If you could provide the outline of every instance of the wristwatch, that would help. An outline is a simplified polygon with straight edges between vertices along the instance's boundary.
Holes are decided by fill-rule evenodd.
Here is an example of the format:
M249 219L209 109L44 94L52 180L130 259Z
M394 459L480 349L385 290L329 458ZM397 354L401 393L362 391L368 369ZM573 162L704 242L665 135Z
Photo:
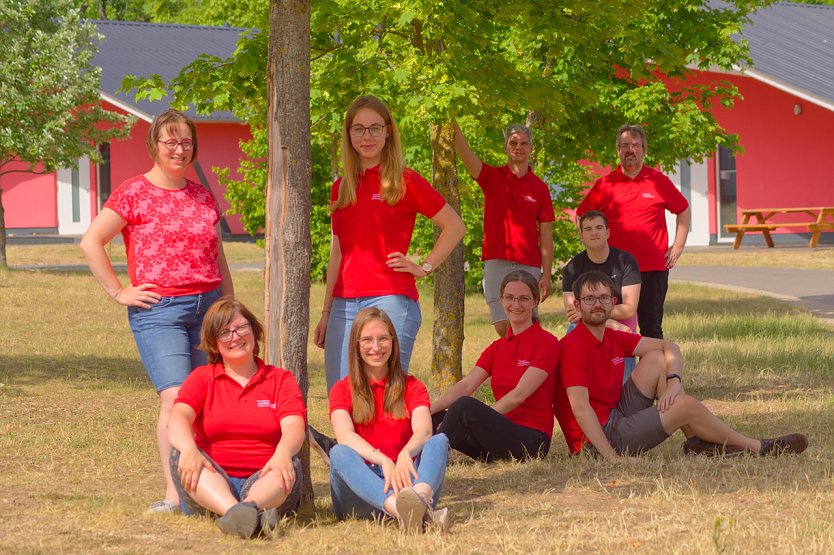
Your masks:
M427 276L432 273L432 272L434 268L431 264L425 261L421 264L421 269L425 272Z

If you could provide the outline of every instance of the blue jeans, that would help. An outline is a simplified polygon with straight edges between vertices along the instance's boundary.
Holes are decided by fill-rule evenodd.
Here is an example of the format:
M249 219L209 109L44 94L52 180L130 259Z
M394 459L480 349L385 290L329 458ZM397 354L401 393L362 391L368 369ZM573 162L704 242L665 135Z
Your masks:
M135 307L128 307L128 319L143 364L157 392L174 387L179 387L193 369L207 363L206 352L196 349L200 342L200 335L203 318L209 306L221 297L220 288L206 293L186 296L162 297L157 304L152 304L150 309Z
M384 493L384 479L381 467L377 465L369 465L356 451L342 444L337 444L330 450L330 480L333 509L337 518L341 520L353 515L358 518L380 518L386 515L383 506L386 499L393 494L393 490ZM435 506L440 496L445 478L445 471L448 459L449 444L445 434L439 434L431 437L424 446L415 463L418 475L414 483L426 482L432 489Z
M636 357L625 357L624 362L624 370L623 385L627 382L633 371L636 366ZM576 323L570 323L566 331L566 335L576 327Z
M403 295L387 295L355 298L334 298L328 322L325 338L325 370L328 393L336 382L348 375L348 353L350 330L352 323L358 312L364 308L376 307L384 311L390 318L397 334L400 348L400 358L403 369L407 374L413 348L422 319L419 303Z

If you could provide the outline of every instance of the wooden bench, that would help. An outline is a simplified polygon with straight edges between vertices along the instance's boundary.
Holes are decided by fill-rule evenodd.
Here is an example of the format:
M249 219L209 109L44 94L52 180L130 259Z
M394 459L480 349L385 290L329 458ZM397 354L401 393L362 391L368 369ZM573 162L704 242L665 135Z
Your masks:
M834 231L834 207L816 207L812 208L785 208L763 209L750 209L742 211L742 224L727 224L723 226L728 233L737 233L732 248L738 249L746 232L761 232L769 248L774 248L774 243L770 232L779 228L791 228L795 227L807 229L812 235L809 244L809 248L816 248L821 233L825 231ZM801 222L794 221L790 222L775 222L770 219L777 214L804 214L814 219ZM752 217L758 221L751 222Z

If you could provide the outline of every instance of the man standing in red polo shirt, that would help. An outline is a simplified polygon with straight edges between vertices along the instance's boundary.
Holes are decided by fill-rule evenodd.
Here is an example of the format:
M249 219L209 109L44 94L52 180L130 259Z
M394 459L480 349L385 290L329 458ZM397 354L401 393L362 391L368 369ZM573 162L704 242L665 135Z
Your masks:
M577 209L578 217L590 210L600 210L607 218L611 229L610 245L630 253L636 258L641 274L642 286L637 310L640 333L646 337L663 338L662 326L663 308L668 287L668 270L674 267L684 248L689 231L691 214L688 202L667 176L656 170L642 165L647 149L647 141L643 128L637 125L622 125L617 133L616 146L621 164L613 171L597 180ZM667 210L676 215L676 236L670 248L665 216Z
M682 383L683 360L679 346L669 341L646 337L605 327L613 306L613 282L605 273L590 270L574 282L574 306L581 316L580 324L560 341L560 361L554 405L557 418L571 453L578 453L584 448L596 455L615 460L624 455L637 455L663 442L678 428L688 437L683 447L686 454L734 455L746 452L762 456L800 453L806 449L809 440L802 434L792 434L773 439L755 439L740 434L715 416L698 400L684 393ZM624 357L639 356L640 360L631 376L623 383Z
M542 302L552 293L551 276L554 249L552 227L555 216L549 187L533 173L529 160L532 150L532 133L528 127L517 123L508 126L504 134L504 148L507 155L507 165L500 167L486 165L474 154L462 132L456 123L455 128L455 149L470 173L484 192L484 237L482 249L484 264L484 291L495 329L502 338L508 333L508 321L499 297L499 288L504 276L514 270L526 270L539 280Z

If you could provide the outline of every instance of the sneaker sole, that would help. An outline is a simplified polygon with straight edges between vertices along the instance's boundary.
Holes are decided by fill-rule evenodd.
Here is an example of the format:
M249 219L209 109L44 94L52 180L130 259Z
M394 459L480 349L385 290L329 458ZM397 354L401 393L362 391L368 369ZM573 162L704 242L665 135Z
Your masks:
M410 487L400 491L397 497L396 506L399 516L400 523L403 530L407 532L418 532L422 530L423 521L427 510L426 505L416 492Z

